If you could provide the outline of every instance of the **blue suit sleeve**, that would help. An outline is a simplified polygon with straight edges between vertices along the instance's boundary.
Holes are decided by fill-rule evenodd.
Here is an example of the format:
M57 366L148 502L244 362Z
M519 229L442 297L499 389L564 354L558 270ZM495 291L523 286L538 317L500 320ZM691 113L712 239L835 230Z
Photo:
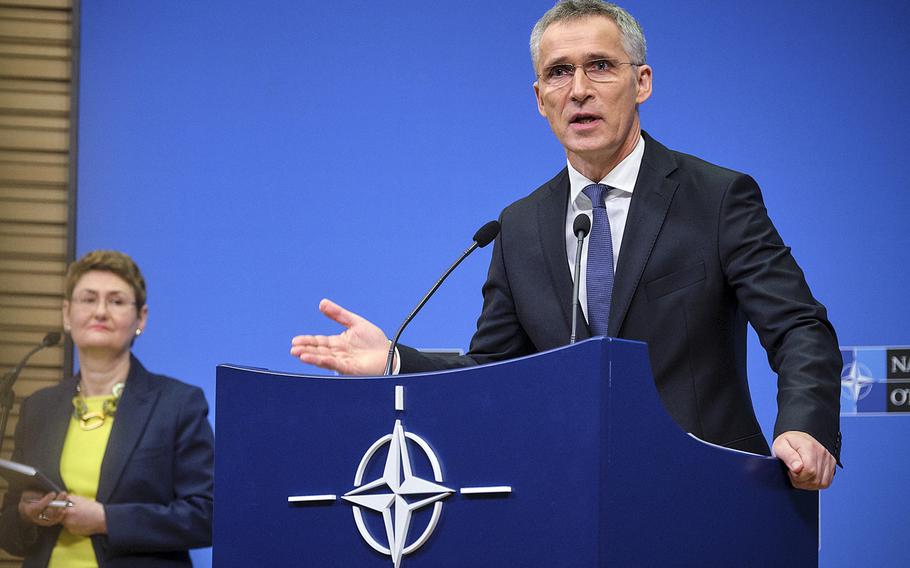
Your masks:
M149 552L181 550L210 546L212 538L213 490L213 432L207 419L208 407L202 391L197 388L191 388L177 411L177 425L173 442L173 460L161 460L161 466L173 468L173 472L162 472L162 478L171 477L173 486L172 499L169 503L114 503L105 505L108 532L107 545L112 551Z

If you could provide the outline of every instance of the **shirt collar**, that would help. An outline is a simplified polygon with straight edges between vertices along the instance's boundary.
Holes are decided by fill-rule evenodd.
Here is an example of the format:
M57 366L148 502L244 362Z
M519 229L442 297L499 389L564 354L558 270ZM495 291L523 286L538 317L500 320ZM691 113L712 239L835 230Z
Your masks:
M632 152L602 179L596 182L588 179L580 173L567 161L570 184L570 203L575 204L584 188L593 183L601 183L628 193L632 194L640 169L644 153L645 141L640 134L638 142ZM589 202L585 196L585 205L589 207Z

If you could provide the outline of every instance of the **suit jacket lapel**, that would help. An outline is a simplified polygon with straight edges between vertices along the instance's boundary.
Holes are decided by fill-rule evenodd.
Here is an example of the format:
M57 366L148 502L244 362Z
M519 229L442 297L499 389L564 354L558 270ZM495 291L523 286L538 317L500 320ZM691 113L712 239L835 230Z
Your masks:
M103 460L96 500L103 503L108 501L117 484L130 457L142 435L158 397L158 392L153 387L152 378L135 357L131 357L130 371L117 411Z
M569 181L567 168L563 170L551 183L551 192L538 204L538 224L545 265L547 266L554 291L553 295L559 304L564 317L566 329L571 329L571 311L573 283L566 253L565 226L569 195ZM591 336L582 311L578 308L578 320L577 339L585 339Z
M659 234L674 195L679 185L666 177L677 168L675 160L670 152L646 133L642 132L646 142L641 168L636 183L624 232L615 276L609 327L609 336L618 337L632 299L639 284L646 264Z

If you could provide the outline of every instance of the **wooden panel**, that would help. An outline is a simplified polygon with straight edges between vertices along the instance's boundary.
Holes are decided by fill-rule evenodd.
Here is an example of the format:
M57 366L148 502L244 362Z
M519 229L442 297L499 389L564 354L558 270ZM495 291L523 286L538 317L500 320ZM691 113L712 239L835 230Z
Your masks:
M60 347L43 349L31 357L28 364L28 370L37 370L40 366L47 370L51 370L63 364L63 352ZM12 368L38 343L37 341L33 344L27 344L23 345L15 344L0 345L0 365L7 367ZM33 375L32 378L38 378Z
M0 36L9 40L20 40L27 43L36 41L53 42L63 44L68 43L71 39L71 25L67 22L57 22L22 19L0 19Z
M20 129L4 127L0 127L0 149L25 151L34 150L65 152L69 150L69 134L67 130L45 129ZM2 106L3 93L0 93L0 106Z
M18 115L0 114L0 127L9 128L19 128L53 130L68 130L70 126L69 118L65 116L50 116ZM4 83L9 83L5 79Z
M30 44L14 43L0 43L0 55L36 56L48 58L67 59L71 58L72 52L69 46L63 45Z
M58 81L48 80L7 79L2 82L2 91L17 92L48 93L59 93L68 96L69 92L69 82L62 79Z
M58 295L62 295L62 286L60 276L53 274L37 274L29 272L4 272L0 274L0 289L7 293L16 294L27 294ZM0 351L2 351L3 346L0 346Z
M68 25L71 20L71 12L64 10L54 10L42 9L38 6L32 8L24 7L10 6L9 2L4 1L0 6L0 19L6 19L26 21L49 22L63 23Z
M0 234L5 235L36 236L60 238L66 238L66 227L59 225L51 225L31 224L16 222L4 222L0 221Z
M12 200L35 201L40 201L66 204L68 196L64 180L59 186L47 187L4 187L0 181L0 201Z
M3 4L7 6L18 7L30 7L48 9L63 9L67 11L70 11L72 7L72 0L3 0Z
M70 189L70 147L73 14L71 0L0 0L0 373L9 370L51 330L61 331L62 288L68 252L68 193ZM63 377L64 350L59 346L35 354L15 385L17 403L11 414L0 455L8 457L12 450L11 434L18 421L19 405L24 398L43 388L56 384ZM0 552L0 568L20 566L22 561ZM0 482L0 495L5 494L5 486Z
M64 184L68 181L69 175L68 164L31 163L27 162L12 162L0 160L0 182L4 185L9 182L18 183Z
M62 376L61 370L55 368L51 369L33 368L30 366L23 371L17 384L17 393L20 397L24 398L41 389L58 382Z
M45 310L46 309L59 310L62 302L62 297L57 296L53 297L38 295L26 295L4 294L0 296L0 307L15 308L21 308Z
M71 69L71 3L67 0L3 0L0 9L0 170L0 369L7 371L50 330L59 329L63 323L60 311L62 282L67 252L67 195L69 180ZM17 403L10 417L7 432L3 433L3 457L9 457L13 444L11 435L18 421L18 406L24 398L59 381L63 374L64 351L58 347L39 351L22 373L15 389ZM0 556L0 568L21 566L21 560L2 552ZM0 494L5 494L5 488L0 484Z
M0 342L7 344L13 344L23 346L33 346L38 344L43 338L46 332L53 330L37 331L32 331L4 328L0 328Z
M29 361L26 368L22 372L15 386L16 399L23 399L40 390L58 383L62 379L61 367L63 363L63 348L48 348L34 355ZM10 364L11 369L29 350L25 350L18 353L17 357ZM46 364L42 367L37 366L42 362L42 356ZM54 350L58 353L59 357L54 357ZM51 355L44 355L47 351Z
M64 153L55 153L39 152L23 150L0 150L0 162L38 164L61 165L67 165L69 162L68 156ZM69 127L65 125L58 130L65 130ZM0 165L0 173L4 167ZM27 130L32 128L25 127Z
M70 68L69 58L55 58L0 54L0 78L50 79L69 78Z
M26 259L30 257L40 260L50 260L63 259L66 253L66 237L7 236L3 236L0 246L0 258Z
M8 87L0 92L0 107L12 110L25 111L41 111L53 113L65 113L69 112L70 106L70 98L68 93L52 93L21 91L8 91Z
M0 211L0 220L5 221L33 222L48 223L66 223L68 210L66 204L52 203L35 203L10 201L5 203L2 211Z
M62 315L59 308L51 309L43 309L28 307L24 307L5 305L0 305L0 325L7 326L43 330L58 329L62 327Z

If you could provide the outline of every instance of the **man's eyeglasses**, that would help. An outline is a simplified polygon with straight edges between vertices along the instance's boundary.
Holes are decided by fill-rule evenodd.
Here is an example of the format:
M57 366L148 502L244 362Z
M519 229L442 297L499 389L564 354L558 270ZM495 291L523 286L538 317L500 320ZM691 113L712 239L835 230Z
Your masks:
M580 65L565 63L558 64L546 67L538 77L548 88L560 88L571 82L574 77L577 68L581 68L591 82L608 83L618 80L620 66L624 65L637 66L642 64L630 62L619 62L607 59L596 59Z
M100 304L104 305L106 309L113 313L122 313L127 311L137 304L135 302L121 296L113 295L105 298L95 295L87 294L77 296L72 299L73 306L82 311L95 311Z

